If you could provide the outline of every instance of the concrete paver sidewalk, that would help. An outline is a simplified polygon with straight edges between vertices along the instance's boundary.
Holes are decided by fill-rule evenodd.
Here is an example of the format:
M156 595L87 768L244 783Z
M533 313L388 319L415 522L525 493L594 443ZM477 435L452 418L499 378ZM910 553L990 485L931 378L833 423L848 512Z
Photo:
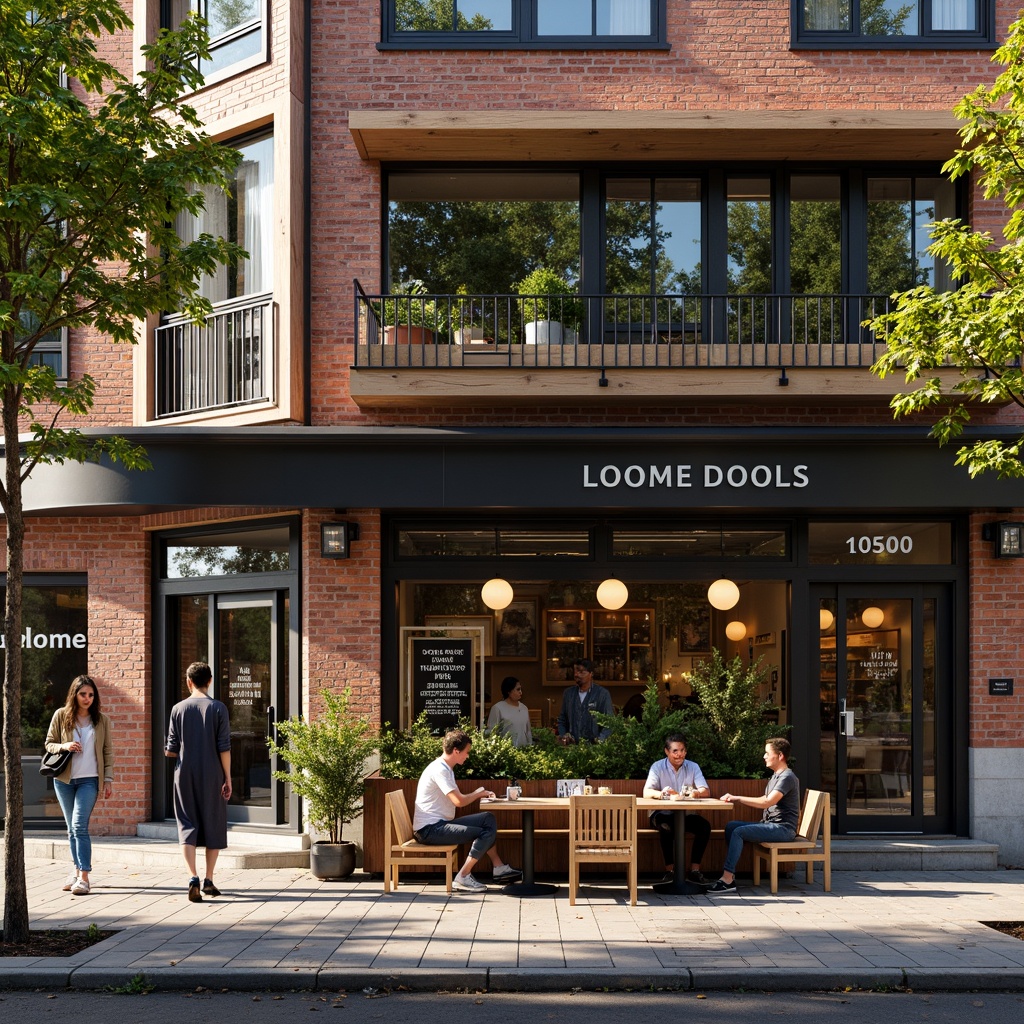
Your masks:
M70 958L0 958L0 987L122 987L141 974L156 987L256 989L397 987L550 990L641 987L799 989L907 987L919 989L1024 989L1024 943L984 926L984 921L1024 921L1024 871L901 874L833 872L833 892L792 879L782 881L777 897L742 882L739 896L664 898L642 886L637 907L629 907L624 886L610 879L583 888L576 906L570 908L564 884L555 896L520 901L489 885L487 895L446 894L442 883L403 883L397 894L384 895L381 882L362 875L345 882L319 882L301 868L217 871L222 897L191 905L186 899L184 869L115 866L99 840L91 895L77 898L61 891L67 864L34 860L27 862L32 928L83 928L92 923L118 934Z

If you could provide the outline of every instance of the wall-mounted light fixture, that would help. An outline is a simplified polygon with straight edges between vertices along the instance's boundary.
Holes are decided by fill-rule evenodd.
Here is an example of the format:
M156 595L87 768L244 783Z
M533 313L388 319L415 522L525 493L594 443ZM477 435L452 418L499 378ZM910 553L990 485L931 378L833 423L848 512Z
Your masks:
M623 607L628 599L628 588L619 580L612 577L603 581L598 587L596 593L597 600L602 607L609 610L617 610Z
M707 594L709 602L716 610L727 611L734 607L740 599L740 592L738 586L731 580L723 578L715 581L710 585Z
M984 540L994 542L994 558L1007 558L1024 557L1024 523L1000 521L1002 522L984 524L982 528L982 536Z
M505 609L512 602L514 594L512 586L505 580L501 578L493 578L485 582L481 590L481 597L485 606L495 611Z
M350 556L350 543L359 539L359 528L358 523L343 521L341 522L325 522L321 524L321 557L328 558L344 559Z

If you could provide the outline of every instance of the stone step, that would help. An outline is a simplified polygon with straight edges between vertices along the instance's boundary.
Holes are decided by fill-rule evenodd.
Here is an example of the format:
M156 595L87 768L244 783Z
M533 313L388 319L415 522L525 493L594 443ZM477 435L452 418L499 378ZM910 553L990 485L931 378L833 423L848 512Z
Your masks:
M993 843L965 838L929 836L898 837L888 836L844 837L832 839L832 870L881 871L944 871L948 872L995 870L998 865L999 845Z

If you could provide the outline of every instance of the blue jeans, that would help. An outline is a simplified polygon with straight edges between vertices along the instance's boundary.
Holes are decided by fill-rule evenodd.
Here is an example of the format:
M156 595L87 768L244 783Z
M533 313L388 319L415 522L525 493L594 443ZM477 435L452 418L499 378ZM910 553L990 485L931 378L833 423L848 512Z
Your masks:
M98 776L73 778L68 784L55 779L54 786L56 796L66 821L71 855L77 870L87 872L91 871L91 854L92 846L89 831L89 820L98 796Z
M451 821L439 821L422 827L416 834L419 841L427 845L439 845L472 843L468 856L478 861L495 843L497 830L495 816L489 812L481 812L460 817Z
M774 841L792 841L795 837L795 829L791 826L775 823L756 823L734 820L727 823L724 830L727 850L724 866L725 871L734 874L745 842Z

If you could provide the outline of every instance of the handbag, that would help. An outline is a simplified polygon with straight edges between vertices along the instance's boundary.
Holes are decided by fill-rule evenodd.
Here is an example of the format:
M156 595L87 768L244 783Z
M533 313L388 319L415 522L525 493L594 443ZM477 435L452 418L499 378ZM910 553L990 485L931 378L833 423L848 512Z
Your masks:
M61 750L55 753L47 752L43 754L39 767L39 771L41 775L52 778L58 776L66 769L74 753L69 750Z

